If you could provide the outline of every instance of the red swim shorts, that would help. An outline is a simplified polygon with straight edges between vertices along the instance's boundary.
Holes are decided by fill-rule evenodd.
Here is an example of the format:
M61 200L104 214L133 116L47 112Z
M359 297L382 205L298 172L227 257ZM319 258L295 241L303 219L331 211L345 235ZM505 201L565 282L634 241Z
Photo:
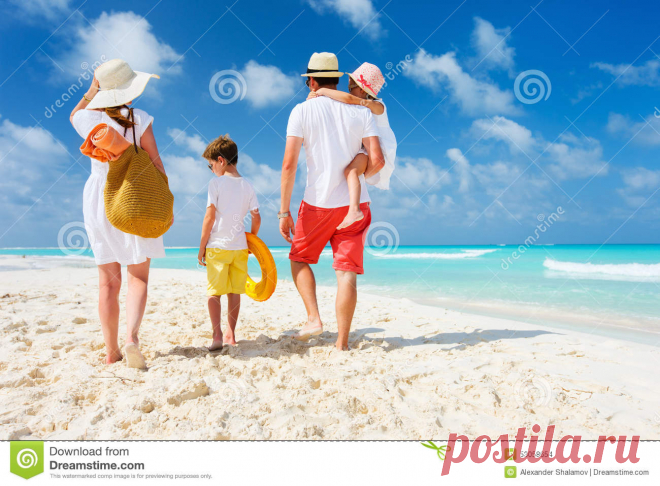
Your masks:
M364 215L363 219L344 229L337 230L337 226L343 221L348 211L348 206L337 208L321 208L310 205L303 201L300 207L291 249L289 259L293 261L316 264L326 244L330 242L333 253L333 268L336 270L352 272L363 275L363 258L365 235L371 223L371 215L369 203L361 203L360 208Z

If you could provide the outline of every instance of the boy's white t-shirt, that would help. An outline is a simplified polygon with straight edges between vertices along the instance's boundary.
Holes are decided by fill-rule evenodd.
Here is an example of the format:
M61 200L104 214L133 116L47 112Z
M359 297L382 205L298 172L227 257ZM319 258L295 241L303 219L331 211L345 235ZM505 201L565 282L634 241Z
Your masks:
M307 164L307 181L303 201L313 206L324 208L336 208L350 205L349 192L344 171L361 149L363 138L379 135L374 117L369 109L362 106L345 104L326 97L318 97L299 104L293 109L290 115L287 128L287 135L303 138ZM361 202L369 202L370 200L363 176L360 176L361 186Z
M229 250L242 250L248 248L245 233L244 219L248 212L259 208L258 200L252 185L245 179L241 177L233 177L225 175L212 179L209 184L208 191L207 208L213 205L216 209L214 225L206 247Z

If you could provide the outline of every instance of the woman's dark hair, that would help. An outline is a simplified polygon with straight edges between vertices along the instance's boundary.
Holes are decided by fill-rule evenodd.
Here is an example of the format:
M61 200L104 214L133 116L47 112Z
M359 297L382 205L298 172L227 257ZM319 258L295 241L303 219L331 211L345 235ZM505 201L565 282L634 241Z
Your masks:
M115 107L108 107L104 108L105 113L112 119L118 123L118 124L124 128L130 128L136 124L124 116L120 111L125 108L129 108L125 105Z

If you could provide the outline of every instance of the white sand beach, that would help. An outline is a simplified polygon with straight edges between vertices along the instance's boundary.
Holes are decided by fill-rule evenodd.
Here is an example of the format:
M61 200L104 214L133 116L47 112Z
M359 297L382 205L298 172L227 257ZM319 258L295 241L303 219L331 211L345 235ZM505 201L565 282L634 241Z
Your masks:
M305 309L291 281L281 281L274 296L263 304L244 298L237 334L240 345L212 354L204 347L210 343L211 330L205 306L205 272L154 269L151 274L149 303L141 331L142 349L149 364L148 371L131 370L122 363L103 365L104 347L97 312L97 269L60 267L40 270L30 269L0 272L0 439L443 439L453 432L470 435L513 433L521 426L556 424L556 435L573 434L593 439L600 435L640 435L642 439L660 439L660 395L657 378L660 355L658 347L507 320L472 315L360 293L350 342L352 350L346 353L335 352L334 288L319 288L319 298L326 327L321 337L302 344L289 337L303 322ZM26 268L30 259L3 260L3 265Z

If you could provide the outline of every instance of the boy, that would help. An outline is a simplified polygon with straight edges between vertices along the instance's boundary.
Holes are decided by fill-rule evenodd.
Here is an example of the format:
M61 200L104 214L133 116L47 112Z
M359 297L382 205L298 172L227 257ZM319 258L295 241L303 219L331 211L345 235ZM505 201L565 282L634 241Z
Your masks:
M251 184L240 176L237 170L238 154L237 146L226 134L211 142L204 151L203 156L208 162L208 166L216 176L209 182L207 208L203 223L198 260L200 264L207 267L208 288L207 286L208 306L213 332L213 339L209 351L221 350L224 345L236 345L235 330L240 308L240 294L244 294L247 277L248 250L243 220L249 211L251 215L251 233L257 235L261 222L257 197ZM228 309L228 328L223 336L221 328L221 295L227 295Z

